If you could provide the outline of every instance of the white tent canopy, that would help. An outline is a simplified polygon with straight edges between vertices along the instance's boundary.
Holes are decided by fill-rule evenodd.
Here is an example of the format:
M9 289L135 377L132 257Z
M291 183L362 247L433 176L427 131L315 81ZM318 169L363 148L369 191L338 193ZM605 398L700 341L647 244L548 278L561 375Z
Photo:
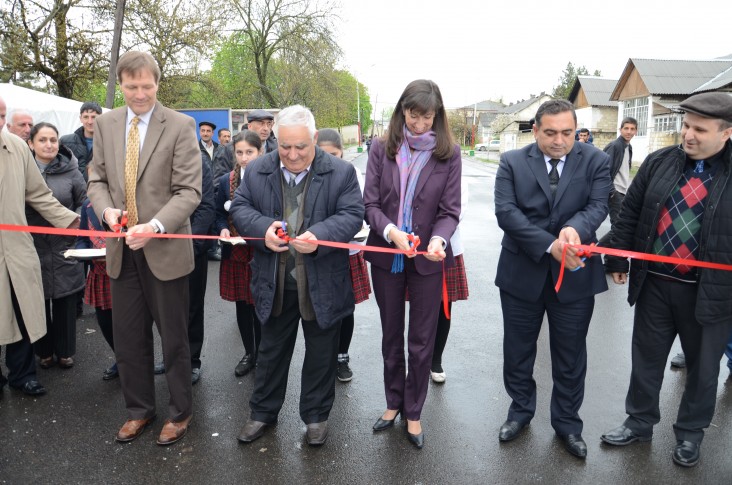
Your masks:
M0 83L0 95L6 103L8 115L14 110L23 110L29 112L33 117L33 122L37 123L43 121L51 123L57 127L60 136L71 133L81 125L79 118L82 102L69 99L29 89L7 83Z

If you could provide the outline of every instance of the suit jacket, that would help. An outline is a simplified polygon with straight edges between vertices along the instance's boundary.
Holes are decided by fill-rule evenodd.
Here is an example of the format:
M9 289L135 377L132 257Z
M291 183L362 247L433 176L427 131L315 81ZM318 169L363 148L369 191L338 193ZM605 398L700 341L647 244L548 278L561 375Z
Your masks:
M461 210L461 173L462 163L459 147L456 146L453 155L449 160L441 161L432 156L421 171L415 192L413 204L413 232L420 237L419 251L426 250L430 239L436 235L448 242L446 266L450 267L454 264L452 252L449 242L458 224ZM383 140L374 139L370 149L364 191L364 202L366 209L366 222L370 225L371 230L366 244L383 247L395 247L384 239L383 234L386 227L389 223L398 224L400 189L399 171L395 160L387 157ZM394 255L386 253L366 252L364 258L381 269L391 270ZM430 261L423 257L416 257L414 261L417 272L424 275L436 273L442 271L442 263Z
M608 155L596 148L576 142L567 157L560 178L555 197L552 197L544 155L535 143L521 149L502 154L495 184L495 208L497 221L504 233L495 283L498 287L516 297L531 301L539 300L550 270L554 281L558 278L560 264L546 251L564 226L571 226L577 231L583 244L597 242L595 232L608 214L608 197L611 186ZM558 295L559 302L567 303L608 290L601 259L596 256L586 260L586 267L573 272L565 271L563 284Z
M355 170L352 165L317 148L316 153L310 169L313 173L304 201L302 232L309 231L320 240L348 243L361 228L364 214L363 202ZM279 152L275 150L251 162L248 166L230 208L230 215L239 234L254 237L263 237L273 221L283 219L283 196ZM328 328L338 323L346 316L353 313L354 301L348 259L348 250L319 246L317 251L303 256L309 292L318 325L322 328ZM251 288L254 297L257 316L265 326L272 312L277 287L276 277L279 254L270 250L260 240L247 242L256 250L251 264L252 274ZM222 186L219 190L229 190Z
M153 111L144 141L138 165L136 197L139 220L141 224L157 218L167 233L190 234L191 230L189 218L200 202L202 185L201 155L197 142L195 122L192 118L165 107L158 102ZM103 114L95 119L94 154L94 169L88 183L88 196L100 221L105 208L125 209L125 134L127 111L126 106ZM143 249L148 264L153 274L160 280L172 280L189 274L194 266L192 242L186 239L152 239ZM110 237L107 242L107 273L112 278L117 278L120 272L124 240Z

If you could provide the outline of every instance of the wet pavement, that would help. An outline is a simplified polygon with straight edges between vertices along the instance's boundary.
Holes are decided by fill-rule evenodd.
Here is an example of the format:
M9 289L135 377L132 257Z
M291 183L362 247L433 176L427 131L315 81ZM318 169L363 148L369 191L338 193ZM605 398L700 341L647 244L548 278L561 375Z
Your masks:
M349 383L336 383L336 400L329 422L330 434L324 447L312 448L304 442L304 426L298 415L299 382L304 346L301 336L296 346L287 398L276 425L254 444L242 445L235 439L249 412L248 403L254 376L234 377L233 368L243 354L233 303L221 301L218 292L218 263L210 262L202 378L193 389L195 414L187 437L168 448L154 444L167 413L167 388L164 376L156 377L158 421L133 443L117 444L113 437L126 418L118 381L102 381L102 371L114 361L89 307L78 322L76 366L69 370L39 370L39 378L49 391L47 396L33 399L6 388L0 392L0 483L157 483L403 483L407 484L574 483L685 483L732 484L732 385L725 365L720 373L717 412L703 444L701 463L694 469L682 469L670 461L675 440L672 427L685 379L684 371L667 370L661 397L661 423L656 427L653 441L621 448L601 446L599 435L623 422L625 395L629 379L632 312L626 302L626 288L612 285L609 291L598 296L588 339L589 364L585 399L581 414L585 423L583 435L588 445L588 460L581 461L566 453L549 424L551 377L547 332L541 332L535 373L538 389L537 415L522 435L512 443L498 444L497 435L510 403L502 383L502 322L498 292L493 283L501 234L493 214L493 187L496 165L465 159L463 183L470 185L470 203L462 227L471 299L453 305L453 327L443 359L447 380L443 385L431 384L422 419L427 442L419 451L408 443L403 424L375 435L370 428L385 408L380 350L381 331L374 297L357 306L355 331L350 352L354 379ZM347 154L363 172L367 158L350 150ZM677 341L669 357L681 350Z

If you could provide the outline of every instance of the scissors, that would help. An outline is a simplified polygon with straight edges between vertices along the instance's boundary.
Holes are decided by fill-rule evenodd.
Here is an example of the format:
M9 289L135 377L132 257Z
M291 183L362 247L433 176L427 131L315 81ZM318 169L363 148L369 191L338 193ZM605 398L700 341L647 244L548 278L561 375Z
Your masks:
M119 219L118 223L113 225L112 228L113 231L118 233L122 232L126 232L127 228L128 220L127 215L123 214Z
M287 227L287 222L284 220L281 221L282 226L276 230L276 235L280 238L286 241L288 240Z

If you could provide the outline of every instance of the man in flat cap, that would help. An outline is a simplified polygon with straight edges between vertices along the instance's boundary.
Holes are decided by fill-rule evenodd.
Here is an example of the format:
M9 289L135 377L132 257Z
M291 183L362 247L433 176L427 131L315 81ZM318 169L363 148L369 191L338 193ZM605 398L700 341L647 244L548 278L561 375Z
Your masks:
M214 123L207 121L201 121L199 124L199 136L200 134L199 146L203 160L207 163L210 168L212 168L212 162L214 154L219 145L212 139L214 131L217 127Z
M257 109L248 113L247 117L248 125L248 129L257 133L259 136L265 148L265 153L268 153L277 149L277 140L273 132L274 120L274 115L271 113L262 109Z
M696 466L700 457L700 445L714 414L720 362L732 330L732 272L698 268L681 263L665 265L634 258L630 264L629 304L636 304L632 342L632 366L630 384L626 399L627 420L621 426L602 435L602 442L619 446L652 439L653 426L660 421L659 395L669 352L677 333L686 356L687 378L674 429L677 441L672 457L676 464L687 467ZM658 150L648 156L628 189L610 243L610 247L679 258L683 260L732 264L732 223L728 209L732 204L732 97L724 93L702 93L689 98L679 105L685 111L681 135L683 144ZM616 284L626 283L629 264L625 258L609 257L605 263Z

